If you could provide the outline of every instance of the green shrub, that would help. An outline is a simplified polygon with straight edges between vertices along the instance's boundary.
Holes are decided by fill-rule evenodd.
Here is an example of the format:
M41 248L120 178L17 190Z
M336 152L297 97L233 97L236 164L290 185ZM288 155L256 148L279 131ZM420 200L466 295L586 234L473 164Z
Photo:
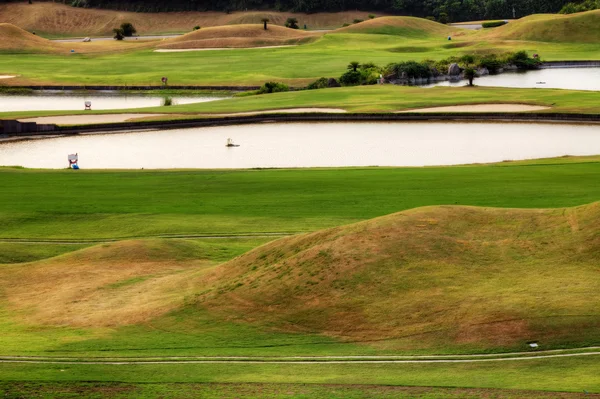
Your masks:
M497 55L493 54L489 54L491 55L486 55L481 58L478 63L478 67L485 68L492 74L498 73L498 72L505 64L499 59Z
M360 84L362 75L360 71L349 70L340 77L340 82L342 86L355 86Z
M489 21L491 22L486 22L482 23L482 27L485 28L489 28L498 27L506 24L508 22L504 21Z
M194 31L199 30L202 28L198 25L194 27L193 30Z
M169 106L173 105L173 101L172 97L167 96L163 98L162 105L165 106Z
M389 64L385 69L386 75L393 75L400 79L403 76L410 78L428 78L432 76L432 73L430 67L426 62L407 61L405 62Z
M540 58L535 58L529 57L526 51L518 51L520 52L513 53L508 56L508 63L513 64L520 70L526 70L537 69L541 63Z
M258 90L258 94L264 94L281 92L285 92L289 91L289 86L283 83L277 82L267 82Z
M376 15L372 14L369 14L368 17L369 19L373 19L376 18Z
M328 87L328 79L324 77L323 77L311 83L307 86L308 91L309 90L310 90L326 88Z
M354 18L353 23L356 24L363 22L365 20L359 19L355 19Z

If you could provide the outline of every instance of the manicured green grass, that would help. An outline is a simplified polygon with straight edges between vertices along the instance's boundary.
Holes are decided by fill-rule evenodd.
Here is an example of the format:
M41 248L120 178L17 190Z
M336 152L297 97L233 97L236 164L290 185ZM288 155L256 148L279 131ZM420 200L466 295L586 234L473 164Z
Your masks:
M56 256L86 247L88 245L82 244L65 244L67 245L56 244L5 242L0 242L0 265L3 264L19 263L30 262Z
M575 206L600 200L600 187L597 183L600 164L594 157L552 164L546 160L539 165L534 161L516 166L510 164L456 167L408 168L295 169L287 170L173 171L59 171L0 168L0 220L2 227L0 238L57 239L77 240L111 238L144 237L171 234L223 235L247 233L312 231L384 215L425 205L448 204L533 208ZM73 207L73 198L77 198L77 204Z
M306 384L232 383L140 383L56 382L0 382L0 394L10 397L63 398L77 398L88 399L109 397L111 398L156 399L165 397L217 399L229 398L250 399L309 399L370 399L374 398L385 399L487 399L491 397L498 399L549 399L558 398L562 399L581 398L580 393L527 391L508 389L489 389L412 387L366 385Z
M584 44L491 40L484 39L468 34L454 39L452 47L448 48L445 35L434 36L426 35L420 38L381 34L349 33L337 33L326 35L314 43L287 48L159 53L147 50L116 54L88 55L75 53L66 55L18 54L4 53L0 59L0 70L4 74L20 74L20 81L32 84L119 85L160 85L161 76L168 76L171 85L258 85L270 80L281 81L300 86L321 77L340 77L350 61L371 62L384 66L391 62L428 59L441 59L453 55L477 52L504 52L522 50L539 54L546 60L587 60L600 58L600 45L593 43ZM412 52L413 48L420 48L418 52ZM456 44L465 43L462 48Z
M600 106L600 100L596 92L552 89L526 89L483 87L441 87L427 88L387 85L377 86L346 87L239 97L211 102L147 108L101 111L23 111L0 113L0 118L18 118L59 115L79 115L138 112L167 114L153 119L164 120L198 118L198 114L216 114L280 109L321 107L326 108L340 108L352 112L390 112L428 107L469 104L510 103L523 103L547 106L551 108L539 112L550 113L597 113Z
M481 363L435 364L386 364L380 365L358 364L310 364L306 365L256 364L200 364L136 365L132 366L96 365L1 364L1 378L6 381L118 381L126 383L194 382L207 383L236 383L367 384L417 386L492 388L583 392L600 392L600 382L597 373L598 358L594 356L580 358L553 359Z

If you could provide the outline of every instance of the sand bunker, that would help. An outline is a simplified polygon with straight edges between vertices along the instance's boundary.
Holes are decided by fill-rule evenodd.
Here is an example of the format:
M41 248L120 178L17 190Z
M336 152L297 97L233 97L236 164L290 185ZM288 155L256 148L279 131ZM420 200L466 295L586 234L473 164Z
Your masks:
M7 75L0 75L0 79L7 79L14 78L17 76Z
M346 113L347 111L343 109L325 108L295 108L291 109L281 109L258 111L253 111L236 113L222 114L213 114L213 116L235 116L258 115L263 114L286 113Z
M162 114L92 114L88 115L76 115L56 116L42 117L23 119L18 119L22 122L34 122L42 124L54 124L65 125L86 124L109 123L114 123L146 118L153 117L162 116Z
M291 47L295 47L298 45L281 45L277 46L273 46L251 47L237 47L215 48L201 48L179 49L158 49L153 51L156 52L161 53L178 52L202 51L208 51L215 50L219 51L226 50L237 50L260 49L265 49L280 48Z
M478 104L474 105L466 105L446 106L425 108L400 111L395 112L400 113L421 112L425 113L444 112L519 112L537 111L549 109L551 107L533 105L519 104Z

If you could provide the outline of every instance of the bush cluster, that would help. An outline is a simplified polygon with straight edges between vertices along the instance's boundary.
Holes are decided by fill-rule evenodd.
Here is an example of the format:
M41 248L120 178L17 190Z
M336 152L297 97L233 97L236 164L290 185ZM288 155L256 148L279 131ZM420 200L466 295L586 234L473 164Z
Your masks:
M482 23L482 27L485 28L489 28L498 27L507 24L507 22L503 20L501 21L494 21L486 22Z
M285 92L289 91L289 86L283 83L277 82L267 82L258 90L257 94L264 94L281 92Z
M600 9L600 0L587 0L581 3L574 3L572 2L565 4L559 12L561 14L569 14Z

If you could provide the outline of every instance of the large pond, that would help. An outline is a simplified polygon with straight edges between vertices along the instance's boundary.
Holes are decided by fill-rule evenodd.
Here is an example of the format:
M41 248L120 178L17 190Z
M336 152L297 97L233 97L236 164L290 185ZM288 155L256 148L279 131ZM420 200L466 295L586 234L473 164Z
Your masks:
M523 72L506 72L502 74L485 76L475 79L474 84L481 86L489 86L519 88L552 88L582 90L600 91L600 68L555 68L545 69ZM463 86L468 83L464 81L452 82L446 81L433 84L427 86Z
M104 134L77 136L0 144L0 165L19 165L32 168L66 168L68 154L79 153L80 168L245 168L268 167L401 166L443 165L491 162L571 155L585 155L600 154L600 126L554 124L447 123L313 123L309 124L268 124L187 129L116 134ZM228 138L232 138L240 147L229 148L225 146Z
M139 94L128 94L106 91L107 92L97 91L92 92L44 91L26 95L0 95L0 112L51 110L85 110L85 101L91 101L93 110L127 109L134 108L154 107L163 105L164 96ZM196 103L220 100L228 97L197 95L175 95L171 97L174 104L183 104Z

